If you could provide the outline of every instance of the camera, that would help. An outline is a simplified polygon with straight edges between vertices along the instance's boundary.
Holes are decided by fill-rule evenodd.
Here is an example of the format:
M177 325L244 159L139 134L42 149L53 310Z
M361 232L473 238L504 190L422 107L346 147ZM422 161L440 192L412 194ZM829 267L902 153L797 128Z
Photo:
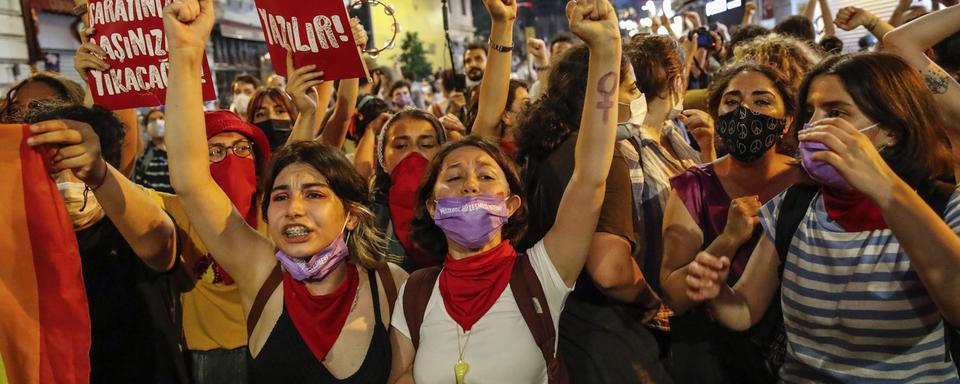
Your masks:
M688 39L692 39L694 34L698 35L697 36L697 44L699 48L704 48L709 50L713 50L717 48L718 44L714 37L707 28L702 26L695 30L689 33Z

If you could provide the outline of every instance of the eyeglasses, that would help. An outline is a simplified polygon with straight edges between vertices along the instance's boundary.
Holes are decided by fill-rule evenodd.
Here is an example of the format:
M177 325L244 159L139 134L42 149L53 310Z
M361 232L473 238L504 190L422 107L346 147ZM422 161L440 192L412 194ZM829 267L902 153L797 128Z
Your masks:
M247 158L251 156L254 144L249 141L242 140L236 142L231 146L226 146L222 144L212 144L208 146L209 155L211 163L217 163L222 161L226 158L228 151L233 153L233 155L243 158Z

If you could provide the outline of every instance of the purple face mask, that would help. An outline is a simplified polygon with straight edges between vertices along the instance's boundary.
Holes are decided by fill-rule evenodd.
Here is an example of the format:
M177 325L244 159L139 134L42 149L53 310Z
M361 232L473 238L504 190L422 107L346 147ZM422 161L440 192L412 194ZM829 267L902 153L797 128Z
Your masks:
M818 183L834 189L845 190L850 188L849 184L836 169L836 168L824 161L812 160L811 157L814 153L821 151L828 150L827 146L819 142L809 141L800 141L799 147L801 158L801 164L809 176ZM877 126L877 123L859 130L862 132L869 130ZM814 126L808 123L803 126L804 130Z
M436 200L436 210L434 216L434 220L444 233L448 239L470 250L480 249L488 243L508 220L509 216L504 197L487 195L475 195L460 197L440 198Z
M343 231L350 216L348 216L343 228L335 239L329 245L319 252L308 258L293 258L288 256L281 251L276 252L276 256L287 272L297 281L320 281L325 277L344 261L349 253L347 245L344 240Z
M402 95L404 96L397 97L394 101L394 103L397 107L402 108L410 106L414 105L413 104L412 97L409 95Z

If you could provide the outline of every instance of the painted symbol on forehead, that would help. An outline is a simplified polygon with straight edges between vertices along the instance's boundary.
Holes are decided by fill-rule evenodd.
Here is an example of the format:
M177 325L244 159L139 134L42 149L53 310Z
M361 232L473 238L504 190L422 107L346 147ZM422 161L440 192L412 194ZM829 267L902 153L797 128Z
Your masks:
M599 79L598 84L598 91L602 97L600 102L598 102L596 108L597 108L603 111L603 122L606 123L609 119L609 115L610 111L614 105L613 97L615 94L617 89L616 74L613 72L608 72Z

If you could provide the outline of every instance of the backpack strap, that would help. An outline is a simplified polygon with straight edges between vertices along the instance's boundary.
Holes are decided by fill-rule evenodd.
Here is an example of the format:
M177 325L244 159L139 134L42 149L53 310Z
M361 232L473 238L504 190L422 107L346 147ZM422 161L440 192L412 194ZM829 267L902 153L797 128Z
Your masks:
M144 153L138 160L135 167L134 178L142 178L144 181L146 175L145 173L149 166L155 156L155 147L151 144L148 143L148 145Z
M382 283L385 294L387 297L389 308L389 313L392 315L398 294L396 284L393 276L390 270L389 265L385 262L380 262L376 264L375 269Z
M819 191L818 185L803 183L805 184L797 184L789 187L781 203L777 219L775 231L775 245L778 255L780 263L779 268L779 276L782 277L790 244L799 225L806 214L812 201Z
M441 270L441 266L435 266L418 270L412 273L407 280L404 290L403 301L403 310L404 314L410 334L410 338L415 348L418 348L420 339L420 329L425 315L425 311L438 277Z
M917 190L918 194L943 220L945 217L947 205L954 192L956 191L957 186L955 185L936 180L929 180L919 184Z
M549 384L568 383L564 365L556 352L557 333L541 283L526 253L518 253L510 281L510 286L519 309L535 341L542 353L546 364Z
M264 308L271 295L282 282L283 277L279 261L278 262L258 292L247 317L247 328L248 338L252 334L253 330L260 318Z

